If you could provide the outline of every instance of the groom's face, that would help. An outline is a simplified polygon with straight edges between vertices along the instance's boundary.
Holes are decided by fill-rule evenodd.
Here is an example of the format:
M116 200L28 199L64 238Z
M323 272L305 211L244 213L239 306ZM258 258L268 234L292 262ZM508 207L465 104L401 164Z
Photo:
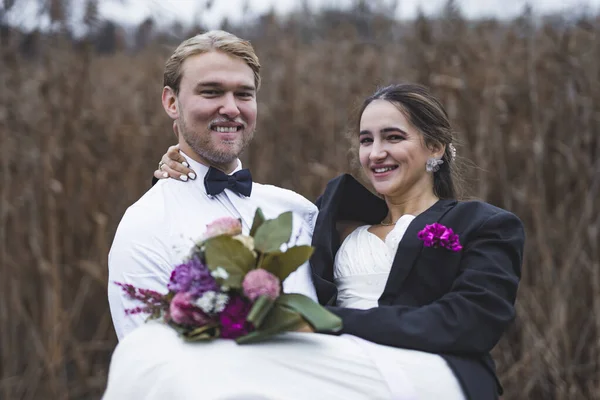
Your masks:
M256 124L257 111L256 90L253 71L243 60L218 51L214 51L193 56L185 60L182 66L182 76L179 93L175 99L176 118L180 132L185 143L181 143L183 152L187 146L200 157L200 161L229 171L237 166L236 160L252 139Z

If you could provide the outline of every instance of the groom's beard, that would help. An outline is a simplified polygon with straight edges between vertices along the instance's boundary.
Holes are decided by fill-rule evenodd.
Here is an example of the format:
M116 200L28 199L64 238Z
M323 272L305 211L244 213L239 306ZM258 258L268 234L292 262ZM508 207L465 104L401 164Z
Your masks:
M218 138L217 133L213 131L207 126L205 130L199 133L196 133L190 130L183 115L178 120L179 130L185 141L195 153L208 162L214 165L221 165L228 164L236 160L243 151L248 147L252 140L254 135L254 130L246 132L247 127L241 132L239 137L231 141L223 141Z

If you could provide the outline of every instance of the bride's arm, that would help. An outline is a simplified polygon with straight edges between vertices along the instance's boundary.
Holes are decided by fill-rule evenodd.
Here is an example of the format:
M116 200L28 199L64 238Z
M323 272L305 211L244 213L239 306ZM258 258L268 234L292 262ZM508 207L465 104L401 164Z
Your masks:
M327 307L343 319L343 333L351 334L379 344L438 353L487 353L494 347L515 315L514 305L520 274L524 242L524 233L521 221L513 214L503 212L494 215L482 224L472 241L466 243L461 263L461 273L455 280L449 292L438 300L428 305L419 307L387 305L367 310Z

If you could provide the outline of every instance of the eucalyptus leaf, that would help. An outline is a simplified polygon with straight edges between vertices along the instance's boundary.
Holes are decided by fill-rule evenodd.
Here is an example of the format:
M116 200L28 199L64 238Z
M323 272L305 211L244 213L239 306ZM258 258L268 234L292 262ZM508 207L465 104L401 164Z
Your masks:
M219 337L220 331L217 323L213 323L197 328L193 330L184 332L182 335L186 341L191 341L189 342L198 341L202 341L214 339Z
M258 228L254 237L255 248L264 253L278 251L282 244L289 242L292 232L293 217L291 212L286 212L271 220L267 220Z
M256 329L260 329L265 318L271 310L274 304L273 300L267 296L262 295L254 303L247 317L247 321L252 323Z
M275 304L277 306L281 306L288 309L289 311L296 312L318 332L337 332L341 330L343 325L341 318L329 311L325 308L308 297L300 294L283 294L276 299Z
M272 336L283 332L295 330L304 324L302 317L297 313L283 306L274 305L264 320L260 329L238 338L235 340L239 344L248 344L262 341Z
M222 280L222 285L226 287L237 289L241 288L243 283L244 275L236 274L230 274L227 279Z
M253 221L252 227L251 227L249 235L253 237L255 236L256 232L260 226L264 223L266 219L261 209L257 207Z
M245 274L255 267L256 261L252 252L248 249L239 241L229 236L218 236L207 241L205 245L205 259L208 267L212 272L220 266L229 274L229 278L225 280L224 284L234 288L239 288Z
M309 259L312 254L314 249L310 246L305 245L303 246L297 246L290 248L284 252L278 251L267 253L261 263L260 267L268 271L279 278L282 283L288 276Z

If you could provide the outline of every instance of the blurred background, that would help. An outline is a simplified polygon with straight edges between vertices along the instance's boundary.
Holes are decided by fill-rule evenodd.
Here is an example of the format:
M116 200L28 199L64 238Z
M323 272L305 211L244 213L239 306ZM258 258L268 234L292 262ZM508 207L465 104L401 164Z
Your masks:
M468 180L469 194L514 212L524 221L528 238L515 322L494 351L506 399L600 399L600 20L597 2L557 1L401 1L296 1L22 0L2 0L0 7L0 399L99 399L105 387L108 363L117 342L106 302L107 256L116 227L126 208L149 189L153 170L167 147L176 141L160 102L164 61L183 39L212 28L222 28L252 41L263 65L257 136L243 160L258 181L286 187L314 200L331 177L352 170L347 133L360 100L380 85L408 80L428 85L446 106L459 138L458 155L469 161Z

